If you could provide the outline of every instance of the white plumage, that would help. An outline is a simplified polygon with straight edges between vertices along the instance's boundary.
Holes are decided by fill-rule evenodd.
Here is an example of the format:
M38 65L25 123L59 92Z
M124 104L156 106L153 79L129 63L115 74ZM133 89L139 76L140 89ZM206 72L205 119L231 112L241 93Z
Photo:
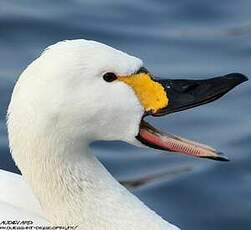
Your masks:
M42 211L38 201L34 196L29 186L23 180L22 176L9 172L0 169L0 188L2 188L0 194L0 220L12 220L16 219L31 220L35 223L43 224L48 226L49 224L42 216Z
M0 185L2 189L0 193L0 218L20 218L24 217L46 225L79 225L78 229L87 230L173 230L178 228L167 222L147 207L135 196L117 182L89 150L89 143L96 140L121 140L140 146L142 145L135 138L138 132L139 126L144 110L131 88L122 82L106 83L101 76L106 72L113 72L120 75L132 74L143 65L141 60L105 45L97 42L84 40L73 40L58 43L50 47L23 72L16 84L8 110L8 129L11 152L14 159L21 171L25 182L21 176L2 171L0 173Z

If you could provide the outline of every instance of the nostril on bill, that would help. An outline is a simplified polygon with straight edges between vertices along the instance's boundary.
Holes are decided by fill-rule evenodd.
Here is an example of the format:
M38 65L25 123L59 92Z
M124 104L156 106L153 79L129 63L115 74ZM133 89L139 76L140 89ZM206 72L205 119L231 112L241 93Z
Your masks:
M182 90L184 93L192 91L196 89L199 85L200 84L194 83L192 84L190 84L182 86Z

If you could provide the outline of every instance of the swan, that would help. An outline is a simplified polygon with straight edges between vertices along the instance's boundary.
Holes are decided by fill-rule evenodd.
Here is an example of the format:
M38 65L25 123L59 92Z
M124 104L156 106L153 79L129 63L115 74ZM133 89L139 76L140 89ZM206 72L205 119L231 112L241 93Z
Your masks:
M106 45L95 41L81 39L62 41L50 46L34 61L21 74L14 88L8 110L7 122L9 143L12 156L16 164L22 173L22 176L1 170L0 175L0 220L29 220L38 225L49 226L74 226L81 230L177 230L180 229L162 218L115 180L112 176L91 152L88 144L97 140L119 140L141 147L150 147L167 151L180 152L188 155L219 160L228 160L211 147L160 131L155 128L144 120L145 115L160 116L194 107L217 99L237 85L247 80L243 74L235 73L204 80L191 80L157 79L145 68L142 60Z

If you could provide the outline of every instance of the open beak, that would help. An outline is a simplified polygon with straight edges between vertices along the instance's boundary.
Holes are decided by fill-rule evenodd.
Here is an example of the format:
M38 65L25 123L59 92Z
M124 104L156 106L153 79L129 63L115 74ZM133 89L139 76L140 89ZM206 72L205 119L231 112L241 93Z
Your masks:
M179 111L185 110L191 108L214 101L222 96L239 84L248 80L247 76L237 73L232 73L227 75L203 80L153 80L162 85L168 99L168 103L165 107L161 108L156 111L147 111L145 115L160 116ZM142 119L139 129L139 134L135 137L143 144L156 149L182 153L188 155L203 158L208 158L223 161L227 161L228 159L216 150L206 145L192 141L167 133L158 130L146 122Z

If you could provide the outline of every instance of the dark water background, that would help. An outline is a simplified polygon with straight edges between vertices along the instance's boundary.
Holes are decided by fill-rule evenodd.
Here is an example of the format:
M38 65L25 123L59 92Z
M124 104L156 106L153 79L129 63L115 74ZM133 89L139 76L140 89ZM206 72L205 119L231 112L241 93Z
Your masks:
M213 0L209 1L197 0L148 0L128 1L117 0L101 1L93 0L55 1L0 0L0 140L0 168L12 171L16 171L9 154L5 123L5 115L11 92L17 78L24 68L47 46L60 40L79 38L85 38L97 40L128 52L143 59L147 68L157 76L176 78L203 78L220 75L231 72L241 72L251 76L251 0ZM225 163L197 159L133 147L123 143L98 143L93 146L95 152L117 179L125 181L161 174L162 176L132 190L138 197L164 217L186 230L230 230L251 229L251 83L245 83L218 101L192 110L156 119L151 119L152 123L161 128L211 145L224 152L231 158L231 162Z

